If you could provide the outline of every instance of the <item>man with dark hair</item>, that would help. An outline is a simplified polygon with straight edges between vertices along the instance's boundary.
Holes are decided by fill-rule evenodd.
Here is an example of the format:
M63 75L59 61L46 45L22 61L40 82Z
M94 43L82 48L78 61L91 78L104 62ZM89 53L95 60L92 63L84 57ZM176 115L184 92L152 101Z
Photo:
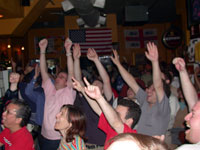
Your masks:
M120 133L137 133L137 131L132 129L131 127L135 126L139 119L141 114L141 110L138 104L131 100L123 99L119 100L118 106L114 110L112 107L105 99L102 95L98 86L90 85L88 81L84 78L85 84L86 82L87 87L83 88L78 81L73 78L73 86L79 91L83 93L83 94L86 98L89 104L97 115L100 116L98 124L98 128L99 128L106 133L106 139L104 149L107 149L107 144L106 144L109 139L115 136Z
M5 150L9 150L13 149L18 150L34 150L34 145L32 136L26 128L26 126L29 120L31 114L31 110L27 104L26 103L19 100L12 100L7 106L2 116L2 122L5 128L0 134L0 146L5 145Z
M54 129L54 127L56 120L56 115L60 110L61 107L66 104L73 104L76 96L76 92L73 90L72 86L71 77L74 76L73 67L73 62L71 50L72 42L69 38L66 38L64 45L66 52L68 73L64 72L59 72L55 80L54 84L53 84L51 79L47 70L46 57L46 49L48 45L48 41L47 39L43 39L39 42L40 52L40 67L42 79L42 86L45 94L45 98L44 113L42 125L41 134L39 137L39 145L41 150L56 150L59 146L60 141L61 137L60 133Z
M170 108L167 90L163 87L167 84L164 84L162 78L162 74L159 65L159 58L158 49L157 47L154 43L150 42L147 45L147 50L145 53L147 59L151 61L152 65L153 75L152 84L147 87L146 90L143 90L136 81L134 77L124 68L120 62L118 54L116 50L113 50L114 56L115 57L111 57L111 58L113 62L117 67L121 75L130 88L134 91L135 95L135 97L138 101L140 105L142 112L139 122L137 125L137 129L138 133L139 133L152 136L165 134L167 130L169 121L170 119Z
M187 129L185 133L186 136L185 137L191 144L184 144L176 149L179 150L199 150L200 148L200 101L197 94L196 90L191 81L189 77L189 75L186 69L186 65L184 60L181 58L178 57L173 60L173 63L178 71L179 71L180 79L182 87L183 93L184 95L189 108L189 112L185 117L184 119L186 122Z
M121 98L122 99L118 99L118 106L123 106L128 108L125 118L126 119L132 118L133 120L133 124L132 122L131 128L133 129L136 124L137 124L140 118L141 113L141 109L140 109L139 105L132 100L131 99L127 99Z

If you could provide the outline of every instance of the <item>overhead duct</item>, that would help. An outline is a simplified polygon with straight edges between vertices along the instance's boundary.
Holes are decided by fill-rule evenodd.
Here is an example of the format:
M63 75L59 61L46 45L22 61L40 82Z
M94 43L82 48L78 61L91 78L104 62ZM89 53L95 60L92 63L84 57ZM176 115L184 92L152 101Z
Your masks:
M85 24L91 27L95 27L98 23L99 17L100 17L100 13L97 9L96 10L93 6L90 0L70 0L70 1L74 7L76 11L83 20L84 20Z

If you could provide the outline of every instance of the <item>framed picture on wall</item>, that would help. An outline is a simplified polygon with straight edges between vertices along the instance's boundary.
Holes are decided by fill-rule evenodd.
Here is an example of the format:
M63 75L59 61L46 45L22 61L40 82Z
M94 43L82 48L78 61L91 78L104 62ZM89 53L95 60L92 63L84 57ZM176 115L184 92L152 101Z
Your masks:
M65 37L63 35L61 36L35 36L34 39L34 44L35 54L39 54L40 52L39 44L38 44L40 41L41 40L44 38L46 38L48 41L48 45L46 51L46 53L52 54L56 54L63 53L64 51L64 41Z

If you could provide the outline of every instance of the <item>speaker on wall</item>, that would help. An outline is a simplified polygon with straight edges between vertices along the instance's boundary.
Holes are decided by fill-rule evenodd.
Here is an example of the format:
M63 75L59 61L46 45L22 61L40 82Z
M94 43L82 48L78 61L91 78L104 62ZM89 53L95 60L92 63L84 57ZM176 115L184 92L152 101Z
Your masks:
M125 22L147 22L149 20L148 13L148 7L143 5L137 5L133 6L125 6Z
M21 0L21 5L24 6L30 6L30 0Z

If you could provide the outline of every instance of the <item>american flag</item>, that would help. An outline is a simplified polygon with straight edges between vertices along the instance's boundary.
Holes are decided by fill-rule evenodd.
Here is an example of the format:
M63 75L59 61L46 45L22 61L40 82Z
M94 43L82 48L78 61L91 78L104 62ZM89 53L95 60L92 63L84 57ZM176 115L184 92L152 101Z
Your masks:
M87 53L87 49L90 48L94 48L99 55L108 55L112 53L112 31L111 29L103 28L99 28L95 29L83 29L73 30L69 30L69 37L72 41L74 43L79 43L81 47L81 51L82 55L85 55Z

